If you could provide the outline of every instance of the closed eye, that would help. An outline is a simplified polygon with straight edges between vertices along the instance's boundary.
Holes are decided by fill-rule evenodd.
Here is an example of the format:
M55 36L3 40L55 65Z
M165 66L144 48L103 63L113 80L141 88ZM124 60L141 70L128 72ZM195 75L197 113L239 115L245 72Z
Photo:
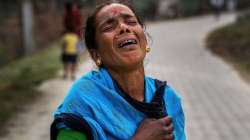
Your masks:
M107 32L108 31L112 31L110 30L114 29L115 24L116 24L114 19L112 18L109 19L105 22L104 23L102 26L102 31Z
M107 32L112 30L113 28L114 30L114 25L108 25L104 26L102 31Z
M137 23L137 21L135 20L129 20L128 19L127 24L132 25L136 25Z
M122 16L125 21L128 25L135 25L139 22L137 22L137 18L135 16L128 14L122 14Z

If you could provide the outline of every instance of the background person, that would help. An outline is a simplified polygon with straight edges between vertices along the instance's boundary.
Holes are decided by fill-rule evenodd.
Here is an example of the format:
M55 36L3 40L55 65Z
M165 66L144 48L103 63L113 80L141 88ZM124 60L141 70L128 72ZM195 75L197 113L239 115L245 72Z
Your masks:
M62 53L61 57L63 65L63 78L66 79L67 77L71 77L72 80L75 80L76 76L76 72L78 57L78 46L79 40L78 36L74 31L74 29L68 29L68 31L63 35L62 42Z
M235 12L236 10L237 4L237 0L227 0L227 10L230 12Z
M63 20L64 24L65 31L69 30L69 29L74 31L79 37L80 38L81 38L82 18L81 14L76 2L74 1L69 1L65 3L65 7L64 22Z
M220 17L220 14L224 4L224 0L210 0L211 5L214 11L215 15L217 19Z

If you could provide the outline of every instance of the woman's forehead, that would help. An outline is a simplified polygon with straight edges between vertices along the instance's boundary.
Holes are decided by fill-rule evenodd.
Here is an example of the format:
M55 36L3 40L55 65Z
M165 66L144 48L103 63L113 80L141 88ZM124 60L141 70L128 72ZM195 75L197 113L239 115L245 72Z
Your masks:
M98 19L104 16L115 17L121 14L122 13L131 14L129 15L134 15L133 11L128 7L125 5L117 3L113 3L113 4L108 5L102 8L98 13L96 17Z

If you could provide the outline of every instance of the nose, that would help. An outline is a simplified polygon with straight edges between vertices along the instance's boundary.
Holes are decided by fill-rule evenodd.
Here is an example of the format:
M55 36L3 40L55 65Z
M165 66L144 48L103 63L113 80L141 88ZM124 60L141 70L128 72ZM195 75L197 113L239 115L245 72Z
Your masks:
M120 35L126 33L131 33L131 31L128 25L124 23L120 23L120 32L119 33Z

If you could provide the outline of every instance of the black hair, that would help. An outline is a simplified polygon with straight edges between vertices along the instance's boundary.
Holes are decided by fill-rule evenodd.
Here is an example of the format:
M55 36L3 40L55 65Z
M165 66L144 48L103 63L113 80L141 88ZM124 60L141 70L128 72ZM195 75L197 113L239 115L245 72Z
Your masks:
M88 17L86 21L85 31L84 36L85 34L85 43L88 50L95 49L99 48L98 47L95 36L96 34L96 16L102 8L103 8L109 5L116 3L124 5L131 9L132 11L135 15L140 25L144 28L144 25L142 21L138 15L136 13L132 5L127 2L116 1L112 0L114 1L109 1L101 4L97 6L94 12L89 16Z

